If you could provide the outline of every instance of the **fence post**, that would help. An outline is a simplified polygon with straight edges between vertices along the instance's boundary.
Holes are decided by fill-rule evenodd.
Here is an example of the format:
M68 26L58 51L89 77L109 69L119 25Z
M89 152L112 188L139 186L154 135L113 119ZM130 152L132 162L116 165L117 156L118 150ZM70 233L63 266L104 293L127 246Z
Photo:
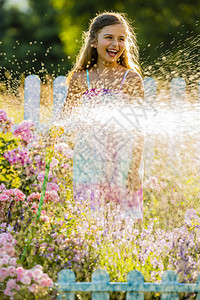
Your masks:
M69 283L75 282L75 275L73 271L69 269L62 269L58 274L58 280L57 282L58 286L58 290L59 294L57 296L57 300L64 300L62 299L69 300L75 300L75 293L73 292L65 292L59 291L59 286L65 283Z
M139 284L144 283L144 278L143 274L140 271L136 270L132 270L134 271L130 271L127 276L127 283L135 283ZM126 299L127 300L144 300L144 293L142 292L127 292Z
M178 279L178 275L173 272L174 271L165 271L163 274L162 278L162 282L163 284L167 284L168 286L169 288L170 286L170 284L179 283ZM163 300L179 300L179 293L169 292L163 292L161 298Z
M40 79L38 76L34 75L30 75L25 78L24 98L24 120L26 120L30 119L35 125L39 125L39 120L40 100Z
M62 108L67 95L68 87L67 89L66 77L64 76L59 76L54 80L53 87L53 118L59 113Z
M110 280L109 275L105 270L99 269L95 271L94 271L92 275L92 282L95 283L109 283ZM110 292L93 292L92 295L92 300L109 300L110 298Z
M157 91L157 84L155 79L151 77L146 77L145 79L144 77L143 83L144 81L145 96L147 103L150 102L155 102Z
M196 283L198 285L200 285L200 274L199 272ZM196 300L200 300L200 293L197 293L197 295Z
M170 83L170 102L172 105L181 104L185 101L185 95L186 83L184 79L179 77L176 77L172 79Z

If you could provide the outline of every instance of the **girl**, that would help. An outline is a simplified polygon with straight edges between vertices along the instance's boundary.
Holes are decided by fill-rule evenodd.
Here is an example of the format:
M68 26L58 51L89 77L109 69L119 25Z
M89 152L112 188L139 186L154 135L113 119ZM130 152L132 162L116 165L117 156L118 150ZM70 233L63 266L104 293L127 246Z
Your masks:
M95 118L92 128L80 129L76 137L73 162L73 191L75 200L90 199L91 207L95 208L104 201L112 201L117 202L126 213L131 215L135 219L142 219L143 213L143 198L142 194L143 166L142 156L144 139L140 126L135 128L131 125L133 120L133 106L143 105L144 92L138 60L138 52L135 35L123 14L106 12L98 15L92 20L88 31L85 35L85 41L79 54L75 66L68 76L68 93L63 112L65 118L74 112L74 108L78 106L85 107L86 111L90 111L92 107L97 109L93 111L93 119ZM108 108L110 104L110 108L117 108L117 116L111 118L103 122L104 116L100 107ZM124 111L124 107L132 106L132 118L128 118ZM98 115L101 110L101 122L98 124ZM118 117L124 115L122 125Z

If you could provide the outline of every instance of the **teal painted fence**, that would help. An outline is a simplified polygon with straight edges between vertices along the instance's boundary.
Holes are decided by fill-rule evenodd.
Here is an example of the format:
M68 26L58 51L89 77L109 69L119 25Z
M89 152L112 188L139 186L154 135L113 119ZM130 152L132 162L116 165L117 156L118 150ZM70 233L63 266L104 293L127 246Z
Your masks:
M101 269L96 270L92 275L92 282L75 282L75 275L73 271L68 269L62 269L58 274L58 279L57 286L58 294L57 299L59 300L63 299L68 300L75 300L75 292L92 292L92 300L110 300L110 291L117 292L121 291L126 292L126 300L144 300L144 292L152 292L161 293L161 300L179 300L179 293L197 293L196 299L200 300L200 273L199 275L196 284L187 284L179 283L178 276L172 271L165 271L163 274L161 283L148 283L144 281L144 278L142 273L136 270L129 272L127 276L127 282L110 282L109 278L109 274L105 271Z

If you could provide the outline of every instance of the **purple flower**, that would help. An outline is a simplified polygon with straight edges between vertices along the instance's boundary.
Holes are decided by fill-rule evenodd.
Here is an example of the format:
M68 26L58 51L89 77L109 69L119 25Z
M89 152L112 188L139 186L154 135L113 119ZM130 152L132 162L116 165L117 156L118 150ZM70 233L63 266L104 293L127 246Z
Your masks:
M16 136L20 137L22 140L28 144L29 143L33 140L34 136L33 137L33 132L35 128L35 127L32 121L29 121L25 120L21 122L18 127L14 130L13 134Z
M7 120L7 114L4 110L0 110L0 122L6 122Z
M31 162L29 155L29 151L25 148L23 147L22 149L18 147L19 148L14 149L4 153L4 158L9 161L10 164L13 165L19 163L21 163L24 167L26 164L30 164Z

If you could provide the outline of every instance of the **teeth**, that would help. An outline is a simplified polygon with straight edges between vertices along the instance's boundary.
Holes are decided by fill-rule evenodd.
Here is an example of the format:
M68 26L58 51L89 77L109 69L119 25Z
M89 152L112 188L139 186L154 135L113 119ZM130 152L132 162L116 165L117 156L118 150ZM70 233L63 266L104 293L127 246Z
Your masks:
M117 51L115 50L107 50L110 52L117 53Z

